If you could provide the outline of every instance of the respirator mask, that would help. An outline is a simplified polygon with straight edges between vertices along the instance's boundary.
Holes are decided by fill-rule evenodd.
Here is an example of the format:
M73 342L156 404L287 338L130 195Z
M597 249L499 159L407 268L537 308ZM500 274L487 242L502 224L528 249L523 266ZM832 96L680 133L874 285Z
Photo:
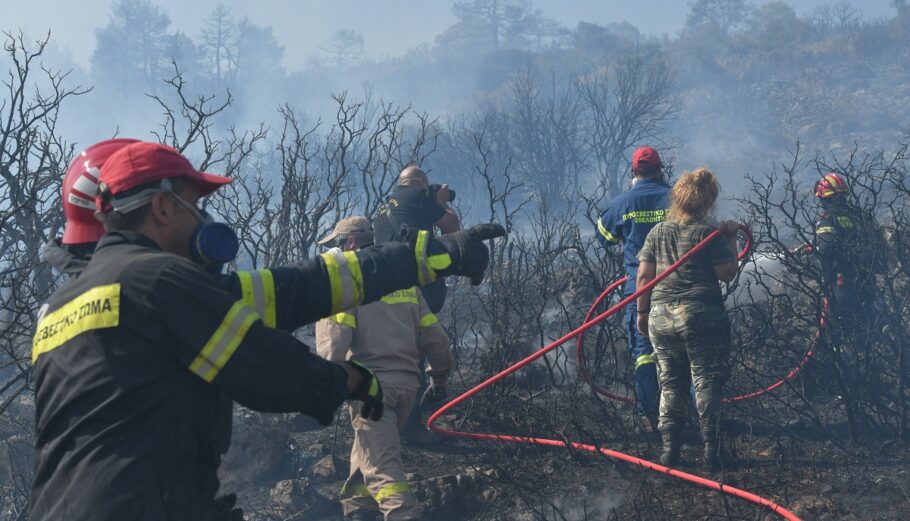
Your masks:
M188 203L174 191L172 179L163 179L157 187L143 187L131 193L128 192L117 197L112 197L103 184L98 185L101 191L101 204L120 214L126 214L150 203L155 194L162 193L189 211L197 219L197 224L192 232L189 246L192 260L203 267L211 274L221 273L223 265L235 259L239 249L239 239L231 227L225 223L217 222L206 211Z
M167 194L170 198L188 210L197 220L197 224L191 235L190 242L190 252L193 261L205 267L209 273L220 273L223 265L235 259L239 250L239 240L233 229L225 223L215 221L213 216L204 210L190 204L170 189Z

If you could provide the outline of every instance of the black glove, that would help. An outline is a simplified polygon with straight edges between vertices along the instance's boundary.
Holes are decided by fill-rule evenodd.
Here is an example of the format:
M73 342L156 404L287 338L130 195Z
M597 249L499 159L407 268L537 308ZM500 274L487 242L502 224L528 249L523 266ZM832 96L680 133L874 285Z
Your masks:
M473 286L482 282L489 260L489 251L483 241L506 235L505 229L500 224L488 223L473 226L469 229L443 235L434 239L424 230L402 227L402 236L415 250L418 266L418 282L422 286L432 283L439 277L458 275L469 277Z
M427 404L435 404L444 401L448 396L447 387L444 385L438 385L431 382L423 394L420 401L420 405L423 406Z
M349 399L360 401L362 402L360 413L363 418L378 421L382 416L384 411L383 396L383 392L379 381L371 370L365 366L354 360L348 360L347 363L361 374L362 382L359 388L349 395Z

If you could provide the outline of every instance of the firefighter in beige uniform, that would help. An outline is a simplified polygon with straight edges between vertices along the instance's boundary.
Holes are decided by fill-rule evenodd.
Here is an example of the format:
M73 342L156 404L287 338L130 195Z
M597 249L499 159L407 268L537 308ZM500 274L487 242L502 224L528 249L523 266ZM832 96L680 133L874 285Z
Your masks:
M430 382L421 402L438 402L447 398L446 381L453 364L447 335L417 289L413 287L394 292L373 303L322 320L316 324L316 344L319 355L332 361L341 361L355 357L374 371L382 386L385 398L385 415L378 421L366 421L351 408L353 429L355 433L350 462L350 474L341 491L342 503L346 519L372 519L380 511L386 520L419 519L420 513L417 498L409 488L402 465L400 431L414 405L420 384L419 375L421 354L428 360L427 374ZM373 240L370 224L365 218L356 216L341 220L331 234L319 243L349 251L368 246Z

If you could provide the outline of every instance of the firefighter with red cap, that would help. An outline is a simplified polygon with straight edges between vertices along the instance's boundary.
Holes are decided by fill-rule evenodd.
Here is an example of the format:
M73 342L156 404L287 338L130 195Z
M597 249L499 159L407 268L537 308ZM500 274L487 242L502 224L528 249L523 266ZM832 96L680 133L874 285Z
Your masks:
M197 171L181 154L166 145L131 143L107 158L98 178L97 211L106 231L80 276L69 280L40 308L32 352L36 398L36 472L31 495L32 519L165 519L174 520L241 519L231 496L216 499L219 460L230 437L230 416L223 413L233 399L252 409L269 412L302 412L328 424L338 406L347 399L360 401L363 416L379 420L383 411L381 386L371 371L357 362L333 363L320 359L288 333L266 326L282 319L260 315L272 308L220 289L211 267L233 260L238 243L229 226L213 221L196 203L231 179ZM432 239L420 231L407 234L408 244L390 244L352 252L327 253L310 260L300 272L310 290L289 295L308 322L375 299L391 291L431 282L441 275L466 275L479 284L488 259L483 240L505 233L497 224L470 229L451 239Z
M663 178L661 157L653 147L643 146L634 151L632 162L632 188L612 200L596 223L598 240L607 248L623 243L624 261L628 279L623 296L631 295L636 289L636 278L639 261L637 257L649 232L656 224L665 220L669 206L670 187ZM626 307L626 325L629 351L634 365L634 378L638 413L647 418L653 430L657 433L659 390L653 347L647 337L637 330L637 307L634 301Z

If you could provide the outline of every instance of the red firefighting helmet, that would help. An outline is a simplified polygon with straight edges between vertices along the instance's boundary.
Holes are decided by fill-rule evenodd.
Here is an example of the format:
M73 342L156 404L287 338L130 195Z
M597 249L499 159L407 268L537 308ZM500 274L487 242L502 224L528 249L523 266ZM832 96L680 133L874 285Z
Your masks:
M838 193L846 193L848 189L847 185L843 178L838 174L833 172L829 172L822 177L815 185L815 196L818 198L827 198L833 196Z
M201 196L209 195L220 187L231 182L231 178L221 176L196 170L187 158L174 148L162 144L147 142L137 142L123 148L109 158L105 163L99 175L100 186L95 201L97 209L102 212L122 209L126 210L140 206L154 193L162 190L155 188L125 195L118 202L118 195L138 187L167 179L182 177L197 185Z
M63 207L66 223L62 243L67 244L96 243L104 233L104 227L94 216L97 187L101 167L112 154L129 144L139 142L133 139L111 139L94 144L83 151L75 158L67 170L63 183L62 194Z

